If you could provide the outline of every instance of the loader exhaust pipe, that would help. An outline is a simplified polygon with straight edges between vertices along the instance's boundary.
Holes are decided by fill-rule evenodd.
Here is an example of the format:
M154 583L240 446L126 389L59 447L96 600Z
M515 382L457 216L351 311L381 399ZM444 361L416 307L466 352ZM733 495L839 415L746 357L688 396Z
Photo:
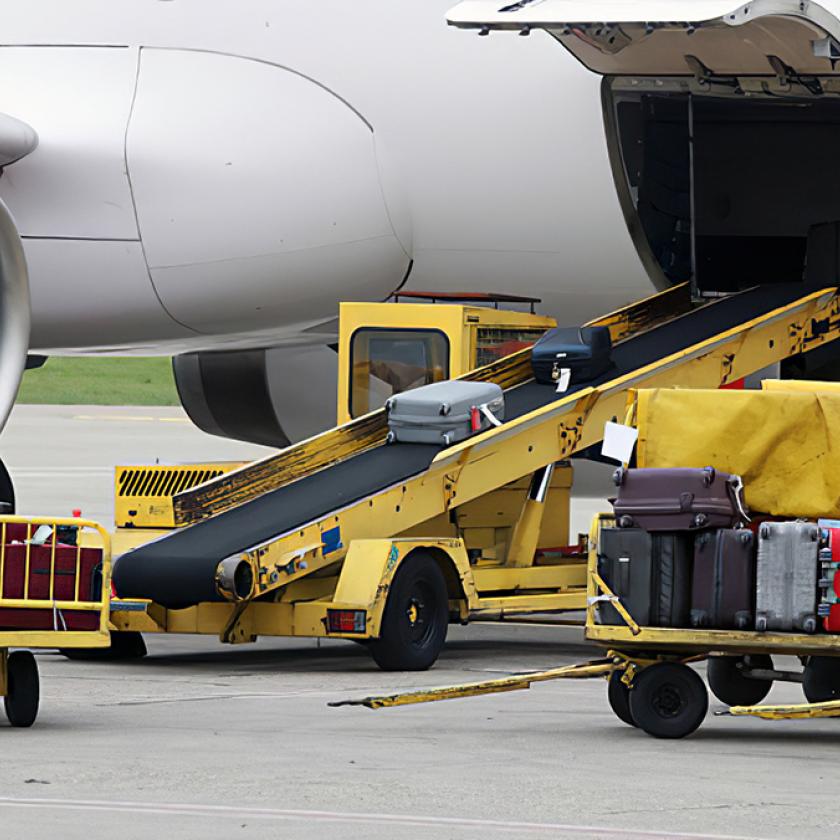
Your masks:
M217 591L225 599L231 601L242 601L251 597L254 589L255 576L253 566L239 554L225 559L218 564L215 578Z

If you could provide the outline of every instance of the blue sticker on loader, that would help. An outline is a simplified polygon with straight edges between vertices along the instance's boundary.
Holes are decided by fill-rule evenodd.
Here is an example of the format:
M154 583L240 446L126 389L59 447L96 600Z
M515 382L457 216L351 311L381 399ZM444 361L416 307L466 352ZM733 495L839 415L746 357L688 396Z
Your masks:
M322 532L322 555L325 556L344 547L341 541L340 528L341 527L337 526L333 528Z

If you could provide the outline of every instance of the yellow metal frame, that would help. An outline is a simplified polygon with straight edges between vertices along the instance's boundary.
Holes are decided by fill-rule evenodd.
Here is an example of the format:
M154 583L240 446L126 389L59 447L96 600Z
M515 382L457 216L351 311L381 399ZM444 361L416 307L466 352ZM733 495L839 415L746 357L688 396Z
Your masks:
M97 612L99 616L99 626L97 630L84 631L50 630L12 630L0 631L0 648L18 647L29 648L53 648L57 647L76 648L106 647L110 646L109 613L111 574L111 550L110 535L101 525L90 520L74 518L17 516L3 515L0 519L0 608L45 610L53 613L53 622L57 621L57 613L65 610ZM102 598L95 602L78 600L80 577L81 543L77 546L75 600L39 600L28 598L29 572L29 542L26 551L23 598L2 598L2 586L6 544L6 529L8 524L24 524L30 526L30 535L43 524L53 528L52 539L47 545L52 547L49 591L53 594L55 579L54 569L56 542L55 526L71 526L79 528L79 537L84 528L94 532L97 546L102 549Z
M525 312L459 304L409 303L366 303L349 302L340 304L337 425L350 422L350 393L352 385L351 344L354 335L361 329L378 329L400 331L436 331L443 334L448 342L449 370L444 372L443 378L457 378L477 368L476 355L478 329L490 327L535 331L534 340L542 333L556 325L556 319Z

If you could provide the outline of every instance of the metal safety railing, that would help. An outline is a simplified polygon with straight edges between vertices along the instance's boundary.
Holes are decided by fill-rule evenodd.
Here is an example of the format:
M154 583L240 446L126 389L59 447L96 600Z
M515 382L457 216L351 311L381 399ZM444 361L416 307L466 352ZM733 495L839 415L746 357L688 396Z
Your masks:
M44 647L105 646L109 645L109 614L111 578L111 546L109 533L95 521L77 518L13 516L0 516L0 646Z

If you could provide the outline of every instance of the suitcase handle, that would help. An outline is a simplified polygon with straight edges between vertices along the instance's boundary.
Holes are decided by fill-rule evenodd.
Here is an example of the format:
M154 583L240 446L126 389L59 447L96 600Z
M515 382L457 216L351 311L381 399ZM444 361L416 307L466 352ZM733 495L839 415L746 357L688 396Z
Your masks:
M621 592L626 594L629 590L630 586L630 557L618 557L618 569L619 585L618 587Z
M727 483L727 487L735 508L745 523L752 522L746 509L743 497L744 484L740 475L731 475Z

